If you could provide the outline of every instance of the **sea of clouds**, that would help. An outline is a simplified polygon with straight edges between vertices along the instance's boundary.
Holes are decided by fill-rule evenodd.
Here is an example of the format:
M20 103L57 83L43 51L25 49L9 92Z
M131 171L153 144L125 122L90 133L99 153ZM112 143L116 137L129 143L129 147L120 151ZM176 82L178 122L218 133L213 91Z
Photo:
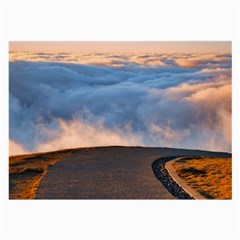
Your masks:
M10 155L20 154L26 152L39 152L78 147L117 145L132 146L152 146L200 149L231 152L231 54L221 54L215 53L199 54L104 54L56 53L10 52L9 75L9 111L10 123L9 127L10 141Z

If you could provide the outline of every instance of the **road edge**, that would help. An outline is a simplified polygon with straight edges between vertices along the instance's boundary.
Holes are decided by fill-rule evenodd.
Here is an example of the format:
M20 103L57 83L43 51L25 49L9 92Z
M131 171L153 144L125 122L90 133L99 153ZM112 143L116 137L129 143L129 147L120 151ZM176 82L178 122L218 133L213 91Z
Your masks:
M187 184L184 180L180 178L174 169L172 165L175 161L186 158L184 157L178 157L166 162L165 167L168 172L168 173L177 184L186 192L195 199L198 200L206 200L208 199L204 197L193 189L187 185Z

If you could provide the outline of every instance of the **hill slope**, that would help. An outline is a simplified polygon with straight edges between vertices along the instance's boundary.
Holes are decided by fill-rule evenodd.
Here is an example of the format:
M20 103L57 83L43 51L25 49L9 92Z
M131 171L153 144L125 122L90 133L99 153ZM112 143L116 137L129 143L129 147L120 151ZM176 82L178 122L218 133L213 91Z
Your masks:
M29 155L19 156L10 158L10 171L18 162L18 166L22 164L27 166L30 161L35 164L40 162L45 163L45 167L43 171L39 173L35 171L36 175L42 174L39 180L34 180L36 185L32 189L32 194L30 197L17 197L17 194L11 196L15 185L15 194L16 192L16 185L13 184L14 174L10 174L10 185L14 185L10 189L10 198L26 198L49 199L172 199L174 198L157 179L154 174L151 166L154 160L161 157L168 156L186 156L190 155L194 156L221 157L230 157L230 154L195 150L190 150L167 148L124 147L113 146L115 147L102 147L75 149L65 150L49 153L36 154L33 156ZM30 171L25 170L25 175L29 175ZM55 162L51 163L54 158ZM15 165L13 163L15 157ZM15 183L19 181L15 179ZM36 195L33 194L36 190Z

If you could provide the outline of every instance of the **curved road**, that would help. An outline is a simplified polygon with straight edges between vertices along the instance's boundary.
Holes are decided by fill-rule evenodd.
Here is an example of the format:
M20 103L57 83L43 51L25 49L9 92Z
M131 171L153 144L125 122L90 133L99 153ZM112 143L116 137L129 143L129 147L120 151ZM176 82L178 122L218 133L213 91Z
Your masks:
M161 148L122 147L99 147L95 148L82 149L72 153L58 162L48 170L47 174L43 178L37 190L36 198L39 199L175 199L166 189L155 176L152 167L152 163L157 159L164 156L195 155L218 157L229 157L229 154L221 153L217 153L201 151Z

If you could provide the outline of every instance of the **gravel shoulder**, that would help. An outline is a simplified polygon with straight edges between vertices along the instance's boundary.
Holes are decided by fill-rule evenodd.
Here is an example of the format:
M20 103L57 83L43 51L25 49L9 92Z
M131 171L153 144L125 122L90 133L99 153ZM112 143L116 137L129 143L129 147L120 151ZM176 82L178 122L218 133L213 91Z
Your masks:
M168 157L163 157L156 160L152 163L152 168L154 173L156 177L169 192L177 199L193 199L195 198L191 195L180 186L171 176L166 168L166 164L174 159L178 159L182 157L179 156L171 157L172 156Z

